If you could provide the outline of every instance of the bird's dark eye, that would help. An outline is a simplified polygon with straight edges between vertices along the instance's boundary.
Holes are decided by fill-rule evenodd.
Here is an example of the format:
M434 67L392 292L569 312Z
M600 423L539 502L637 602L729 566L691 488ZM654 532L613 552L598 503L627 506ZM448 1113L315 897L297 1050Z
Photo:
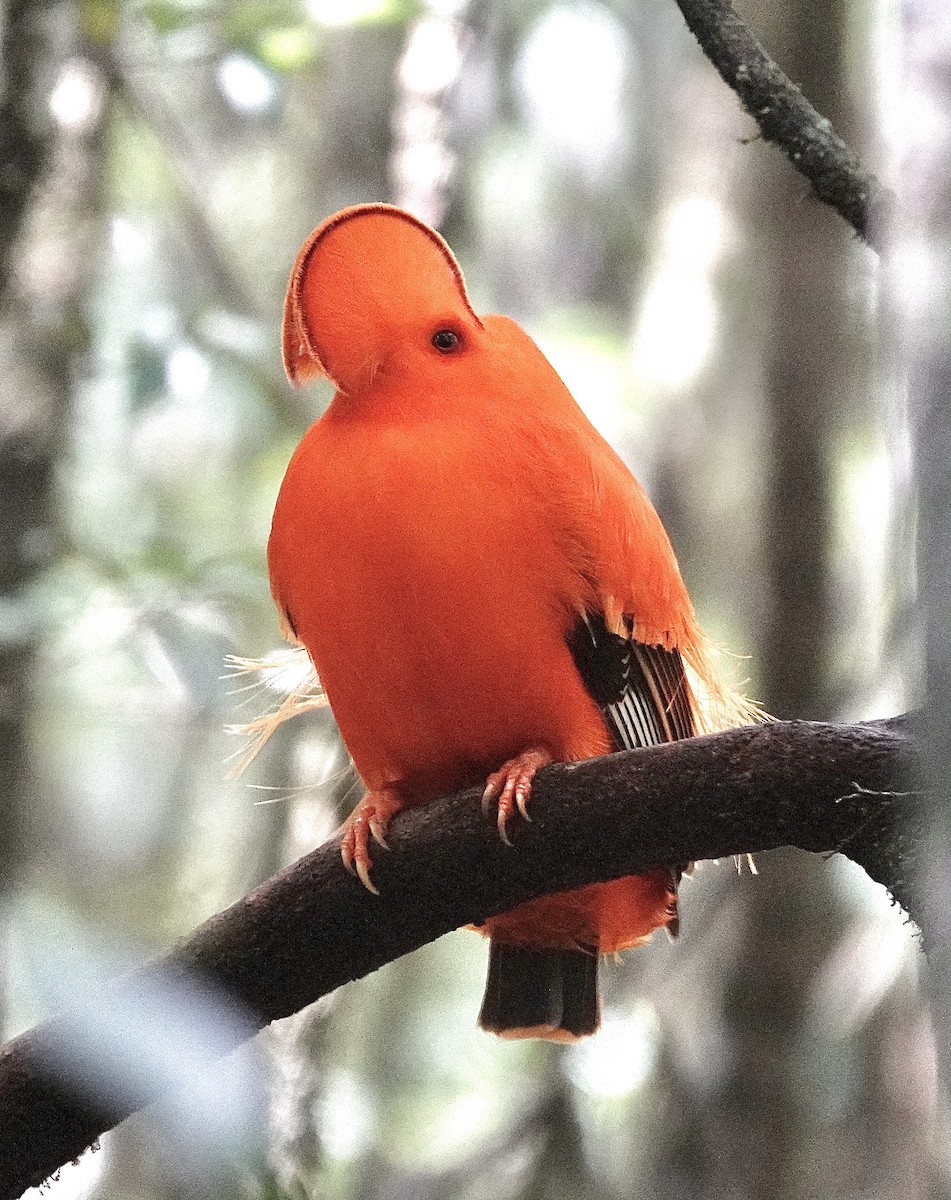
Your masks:
M431 343L434 347L442 353L450 353L458 349L461 344L460 336L452 330L448 329L441 329L432 336Z

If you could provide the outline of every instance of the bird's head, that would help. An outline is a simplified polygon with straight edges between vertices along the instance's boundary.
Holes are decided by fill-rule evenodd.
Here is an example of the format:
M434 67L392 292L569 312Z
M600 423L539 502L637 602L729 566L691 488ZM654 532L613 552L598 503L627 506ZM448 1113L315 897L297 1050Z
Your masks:
M299 254L291 276L284 310L283 355L287 376L296 386L318 375L329 377L343 393L361 392L394 365L412 369L462 354L483 327L469 301L461 271L449 247L437 232L404 210L381 203L347 208L327 219L312 233Z

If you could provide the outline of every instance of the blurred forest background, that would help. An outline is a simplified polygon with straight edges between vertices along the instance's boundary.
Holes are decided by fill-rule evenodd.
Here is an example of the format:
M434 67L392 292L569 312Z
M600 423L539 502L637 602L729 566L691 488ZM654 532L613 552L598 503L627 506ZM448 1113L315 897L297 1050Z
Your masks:
M239 745L224 729L265 706L223 675L226 654L265 654L280 644L263 561L271 509L291 449L329 398L320 387L292 393L280 372L279 327L285 279L301 241L324 216L348 202L390 199L440 225L463 264L477 309L511 313L533 333L599 428L621 451L662 512L705 625L735 653L749 692L776 715L848 720L892 714L916 701L918 669L908 618L912 581L906 436L876 258L767 146L699 51L670 0L8 0L2 30L0 541L5 1035L24 1029L104 975L144 960L327 836L355 797L332 727L320 716L286 725L246 778L228 782L225 761ZM202 1085L127 1122L49 1189L49 1200L251 1196L353 1198L739 1198L916 1200L947 1182L947 1119L920 982L921 952L901 913L848 861L783 852L760 857L758 876L707 863L683 889L681 941L659 940L607 969L604 1030L578 1047L500 1043L475 1029L486 951L481 938L459 931L269 1030ZM895 174L898 22L893 0L744 0L742 8L779 62L887 182ZM171 1080L189 1077L183 1048L154 1048ZM118 1041L138 1033L107 1014Z

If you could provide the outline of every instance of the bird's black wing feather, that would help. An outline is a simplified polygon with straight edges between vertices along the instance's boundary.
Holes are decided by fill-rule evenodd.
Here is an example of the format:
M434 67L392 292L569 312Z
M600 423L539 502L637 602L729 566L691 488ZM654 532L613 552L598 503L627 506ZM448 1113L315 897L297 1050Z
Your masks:
M602 615L589 613L580 619L569 638L569 647L584 684L600 708L618 751L678 740L697 733L691 692L679 651L639 643L631 636L623 637L608 630ZM678 864L670 869L670 918L666 927L671 937L678 936L677 889L682 874L690 864Z
M691 694L680 653L660 646L649 646L608 631L602 614L593 613L580 619L569 637L569 647L585 686L602 711L618 750L658 744L691 736L696 732Z

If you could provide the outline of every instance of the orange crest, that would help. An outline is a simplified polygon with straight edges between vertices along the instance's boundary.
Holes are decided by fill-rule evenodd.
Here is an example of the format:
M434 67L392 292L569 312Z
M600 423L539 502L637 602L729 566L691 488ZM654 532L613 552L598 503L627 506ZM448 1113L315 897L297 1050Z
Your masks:
M478 322L468 298L462 272L451 250L439 234L404 210L383 203L350 207L328 218L309 237L295 261L285 301L283 333L283 361L288 377L296 386L318 376L327 376L345 392L367 380L407 335L452 318Z

